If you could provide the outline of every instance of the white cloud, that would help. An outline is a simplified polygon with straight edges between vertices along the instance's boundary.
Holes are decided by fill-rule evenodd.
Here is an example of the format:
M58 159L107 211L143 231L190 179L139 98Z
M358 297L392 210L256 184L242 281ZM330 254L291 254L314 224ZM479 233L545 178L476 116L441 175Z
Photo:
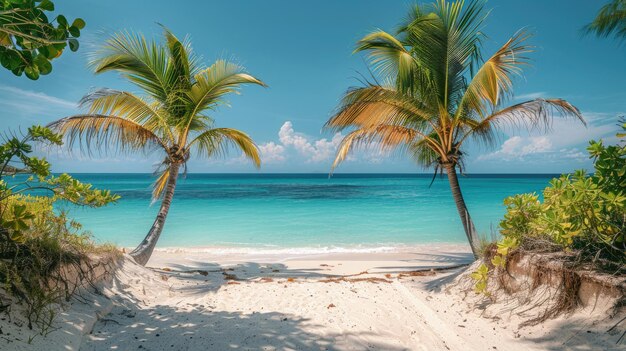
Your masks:
M563 149L559 150L559 156L563 158L569 159L573 159L577 161L581 162L585 161L589 159L588 155L582 152L577 148L573 148L569 149Z
M312 163L320 163L328 160L335 155L336 150L343 137L342 133L336 133L333 138L329 140L325 138L316 139L294 130L293 125L291 121L285 121L278 132L278 141L269 141L258 145L262 163L265 164L279 164L283 163L297 154L299 156L297 162ZM238 157L232 158L222 161L212 161L215 163L229 165L244 165L250 162L243 153Z
M508 161L522 161L526 160L543 161L553 161L557 159L567 159L582 162L588 160L586 153L580 150L592 139L605 139L609 143L614 142L614 135L617 131L616 123L619 113L599 113L587 112L583 114L587 123L586 127L576 120L571 119L555 118L550 133L531 132L533 133L524 132L520 135L511 136L502 143L499 149L494 152L478 156L477 161L495 160Z
M479 156L478 160L500 159L505 160L522 159L526 156L549 152L552 148L552 143L546 136L536 137L527 137L513 136L503 142L499 150L488 154Z
M545 92L533 92L531 93L523 94L515 96L515 100L532 100L544 97L548 94Z
M261 154L261 158L264 163L280 163L286 159L285 151L285 147L283 145L277 144L273 142L268 142L263 144L259 145L259 147Z
M540 137L529 137L529 143L521 148L521 154L524 155L539 153L546 152L552 148L552 144L548 138L544 136Z
M26 124L47 124L53 120L67 116L76 113L77 109L77 104L73 102L48 95L44 93L27 90L0 84L0 110L5 111L11 111L11 119L5 122L8 128L17 128Z
M336 133L331 140L324 138L311 141L311 138L301 133L296 132L291 121L286 121L281 127L278 134L280 142L287 147L293 147L300 155L305 157L305 162L312 163L322 162L330 159L334 154L343 137L342 133Z
M60 107L71 109L77 108L77 103L48 95L44 93L32 91L4 85L0 85L0 91L4 92L2 101L6 101L10 98L21 97L19 98L30 100L33 105L39 105L43 103L54 105Z
M22 113L31 114L39 114L43 113L48 114L60 111L76 110L78 106L76 102L69 101L45 94L46 93L32 91L4 85L0 85L0 106L11 107Z
M290 151L297 154L304 163L320 163L333 160L339 146L345 135L339 132L334 134L332 138L324 138L316 139L303 133L297 132L294 128L292 121L285 121L278 132L279 140L277 143L273 142L268 142L259 146L262 153L262 159L264 162L275 163L283 162L289 158ZM391 152L381 148L375 144L370 145L364 145L347 156L346 161L352 162L359 161L374 164L379 164L388 159Z

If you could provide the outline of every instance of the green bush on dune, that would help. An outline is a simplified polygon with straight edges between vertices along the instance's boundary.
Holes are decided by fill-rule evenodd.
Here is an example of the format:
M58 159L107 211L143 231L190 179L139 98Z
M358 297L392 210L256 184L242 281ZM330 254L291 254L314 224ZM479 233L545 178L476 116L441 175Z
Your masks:
M566 251L575 264L580 266L588 265L604 271L625 273L626 262L626 144L606 145L601 141L591 141L587 150L594 161L594 173L590 175L583 170L553 179L543 193L543 203L535 193L514 195L504 200L507 212L500 224L500 234L504 237L497 245L496 251L488 262L495 267L505 267L507 257L513 250L548 251ZM473 275L477 281L476 290L480 292L486 292L489 267L484 263ZM626 123L621 127L626 131Z
M55 210L55 203L61 201L89 207L99 207L115 201L120 197L107 191L93 189L91 185L82 183L66 174L54 177L50 172L50 164L44 159L30 156L33 142L56 145L61 144L61 136L45 128L36 126L30 128L24 137L8 136L0 147L0 279L4 295L0 294L0 311L8 309L14 301L24 304L31 329L34 323L39 325L43 331L47 330L54 316L52 304L68 298L73 291L67 291L67 279L60 270L64 267L73 266L78 270L89 269L88 255L116 251L110 246L95 246L89 234L83 231L80 224L68 218L65 212Z

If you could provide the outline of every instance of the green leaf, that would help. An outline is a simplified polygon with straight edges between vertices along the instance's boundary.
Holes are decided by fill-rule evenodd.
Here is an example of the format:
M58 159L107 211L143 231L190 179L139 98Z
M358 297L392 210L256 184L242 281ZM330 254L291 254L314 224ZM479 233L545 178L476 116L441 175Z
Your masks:
M78 40L74 39L70 39L68 40L69 46L71 51L75 52L76 51L79 49L79 44Z
M54 11L54 4L49 0L43 0L38 6L41 10L50 11Z
M34 62L37 66L41 75L45 75L49 74L52 70L52 66L48 59L42 54L37 56Z
M69 33L74 37L79 37L80 35L80 31L77 27L73 26L70 26L68 29Z
M17 51L12 49L7 49L0 57L0 62L2 66L10 70L18 69L17 68L21 66L19 65L22 63L19 55Z
M27 66L24 71L27 77L33 80L37 80L39 77L39 70L37 66L35 65L30 65L32 66Z
M82 30L85 26L86 24L84 20L80 18L78 18L73 21L72 26Z
M61 15L60 14L57 18L57 23L62 27L66 28L68 26L68 22L65 16Z
M503 257L504 256L497 255L492 258L491 262L494 266L498 266L503 267L506 261L505 260Z
M10 235L10 239L14 242L19 243L24 243L26 238L25 237L21 231L14 231L16 230L12 231Z

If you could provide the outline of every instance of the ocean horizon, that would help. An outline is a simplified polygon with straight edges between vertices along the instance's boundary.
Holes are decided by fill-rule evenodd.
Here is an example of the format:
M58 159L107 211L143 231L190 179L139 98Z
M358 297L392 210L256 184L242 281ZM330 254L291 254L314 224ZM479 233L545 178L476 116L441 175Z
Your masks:
M329 177L328 173L189 173L179 180L171 209L157 248L203 248L219 253L271 253L282 254L349 252L377 252L396 251L416 245L447 244L466 244L466 238L451 195L446 177L437 176L431 186L433 173L337 173ZM74 177L102 189L107 189L122 196L118 203L97 209L82 208L69 205L62 206L100 242L106 242L125 247L133 247L141 241L154 220L159 204L151 202L151 185L154 179L151 173L71 173ZM499 221L504 213L503 198L519 193L534 192L540 193L557 174L490 174L468 174L459 178L466 202L480 234L489 237L496 236Z

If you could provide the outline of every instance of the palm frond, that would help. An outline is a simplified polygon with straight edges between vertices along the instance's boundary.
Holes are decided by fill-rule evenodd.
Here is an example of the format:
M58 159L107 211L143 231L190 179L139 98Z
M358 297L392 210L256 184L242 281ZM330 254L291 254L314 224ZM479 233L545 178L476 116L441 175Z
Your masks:
M466 107L471 111L475 111L479 116L484 117L488 112L496 107L506 98L512 94L513 78L516 76L521 76L523 66L528 65L528 58L526 54L532 51L532 47L525 45L525 41L531 36L527 33L521 30L515 36L510 39L493 55L481 66L467 87L457 112L457 119L459 113L465 112Z
M326 122L325 127L337 131L350 127L368 127L381 124L423 127L429 125L434 128L431 120L434 114L421 107L421 103L408 95L397 91L391 87L373 85L349 90L343 98L338 111Z
M94 54L90 61L96 73L111 71L118 71L130 81L147 92L157 100L163 102L167 100L170 87L167 76L168 54L164 47L153 41L148 41L143 35L129 32L119 32L107 39L104 46Z
M579 110L567 101L560 99L536 99L517 104L497 111L480 121L475 122L460 139L459 145L465 141L468 137L483 137L503 127L508 127L514 129L524 128L530 130L550 131L554 116L577 119L586 126L584 118Z
M351 132L344 137L340 144L334 161L331 168L331 172L342 162L346 159L348 155L354 148L358 148L366 145L371 149L375 151L381 151L385 152L402 147L406 148L412 143L418 141L425 136L417 132L413 129L394 125L377 125L369 127L361 128Z
M368 55L369 63L378 74L384 77L392 77L398 89L401 90L411 91L416 77L419 76L419 67L417 62L402 42L390 34L384 31L377 31L366 36L358 42L355 52L368 51Z
M612 0L601 8L597 15L591 23L584 27L584 31L587 33L594 33L600 37L607 37L612 35L622 40L626 39L626 0Z
M189 38L187 36L182 43L169 29L162 25L164 32L164 36L166 40L166 45L169 56L166 74L166 78L171 89L171 95L170 100L175 99L174 103L183 105L190 103L186 98L186 93L191 87L193 83L193 77L200 72L198 56L192 50Z
M423 76L428 76L428 84L420 83L415 86L425 100L429 100L431 105L439 104L446 110L450 111L459 98L466 85L464 76L476 63L480 58L480 47L483 36L480 29L487 15L483 8L483 1L473 1L466 7L464 1L438 1L430 6L431 10L427 12L427 7L421 8L417 6L409 18L399 31L404 37L403 41L419 66Z
M170 173L169 164L166 159L159 169L155 172L158 177L152 185L153 190L152 191L152 196L153 202L157 200L162 197L165 189L168 183Z
M417 165L427 168L434 166L438 163L440 155L427 143L425 138L414 143L409 144L407 148L407 152L409 155L409 157L415 161Z
M95 114L116 116L131 120L138 123L160 135L164 139L172 135L167 124L167 117L161 103L143 98L129 92L120 91L104 88L91 92L83 97L79 103L79 107L88 109L89 114Z
M433 56L423 47L419 47L420 55L428 55L429 67L435 68L435 72L444 73L439 78L442 96L440 100L445 110L451 112L465 91L467 85L465 75L477 65L481 57L480 49L483 37L481 29L489 13L483 10L484 1L472 1L466 6L465 1L449 1L439 0L435 7L435 11L441 19L442 28L433 34L436 39L433 44L441 42L441 57Z
M213 128L205 131L196 136L189 144L188 150L195 149L198 156L203 156L207 158L218 156L223 156L227 154L229 148L234 146L241 150L246 157L251 160L256 167L260 167L261 161L258 148L254 142L247 134L235 129L227 128Z
M191 70L189 56L187 50L189 49L168 29L164 27L164 34L169 55L168 68L167 66L166 76L171 85L176 89L185 90L191 86Z
M243 84L256 84L266 87L267 85L258 79L246 73L243 67L233 63L223 60L217 60L214 64L198 73L194 77L195 83L188 94L194 105L193 114L197 114L206 109L213 108L219 104L224 104L223 96L230 93L237 93Z
M77 115L61 119L50 124L49 127L59 133L63 134L66 141L71 149L77 142L80 150L91 156L92 150L101 153L106 153L111 151L123 153L136 151L140 150L149 151L156 148L161 147L167 150L167 146L163 142L154 132L136 122L126 119L118 117L94 114L88 115Z

